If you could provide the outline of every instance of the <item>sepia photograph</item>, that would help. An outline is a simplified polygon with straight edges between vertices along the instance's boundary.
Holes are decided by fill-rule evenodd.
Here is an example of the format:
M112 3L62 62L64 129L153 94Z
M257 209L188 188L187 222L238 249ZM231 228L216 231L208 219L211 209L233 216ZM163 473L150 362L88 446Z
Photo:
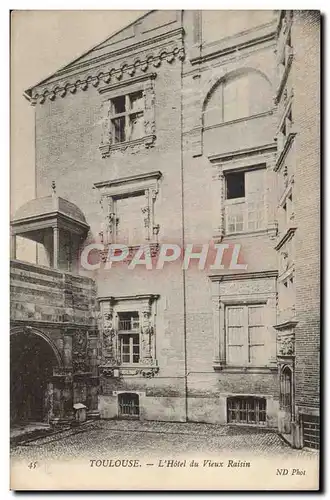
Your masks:
M321 13L317 10L246 10L13 10L10 14L11 115L10 246L10 486L11 490L89 490L318 491L320 487L320 325L321 171L320 148L321 64Z

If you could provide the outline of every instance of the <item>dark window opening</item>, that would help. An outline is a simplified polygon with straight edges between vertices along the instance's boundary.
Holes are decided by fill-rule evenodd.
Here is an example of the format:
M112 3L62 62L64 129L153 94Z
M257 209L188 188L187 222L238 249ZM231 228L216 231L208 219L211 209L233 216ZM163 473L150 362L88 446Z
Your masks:
M139 395L132 393L123 393L118 395L119 413L119 417L126 418L138 418L140 413L139 408Z
M113 114L125 113L125 96L120 96L116 98L115 97L112 101L113 109Z
M120 117L112 120L113 132L113 139L115 143L125 142L125 117Z
M234 173L228 173L226 176L226 199L245 198L245 176L244 172L236 172Z
M231 397L227 399L227 419L228 423L252 424L259 425L266 425L266 398L242 397Z

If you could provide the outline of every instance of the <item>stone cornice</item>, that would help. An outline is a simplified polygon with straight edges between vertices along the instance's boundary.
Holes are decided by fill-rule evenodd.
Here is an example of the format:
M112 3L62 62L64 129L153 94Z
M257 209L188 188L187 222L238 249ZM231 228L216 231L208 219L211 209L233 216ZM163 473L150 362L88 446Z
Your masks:
M145 300L152 301L156 300L160 297L159 296L158 294L137 294L139 295L121 296L113 296L101 297L97 298L98 302L112 302L110 303L121 301Z
M264 154L276 152L276 143L269 143L271 144L266 144L250 148L243 149L225 153L209 155L208 160L212 163L218 163L227 161L231 161L238 158L242 157L253 156L259 154Z
M98 90L100 94L109 93L115 92L123 87L125 87L129 84L139 84L147 80L156 78L157 74L153 72L153 73L142 74L135 77L133 77L127 81L126 80L117 82L113 83L115 84L108 85L104 87L99 88Z
M148 179L153 179L157 180L161 178L163 174L159 171L152 171L154 172L149 172L126 177L118 178L111 180L94 183L94 187L97 188L107 187L111 188L116 186L120 186L123 184L125 184L142 180L143 181L150 180Z
M96 329L96 324L82 324L70 322L65 322L36 320L32 318L24 319L15 319L10 319L11 328L19 327L23 328L27 326L30 327L41 328L52 328L64 330L67 334L71 335L76 331L82 330L91 331Z
M121 62L117 61L107 62L107 59L113 59L115 55L120 55L117 50L97 59L88 62L88 68L81 68L73 74L69 74L69 68L65 71L59 73L59 78L48 83L47 80L25 92L24 96L29 100L32 105L44 103L46 99L53 101L59 96L62 98L69 94L74 94L79 90L85 91L91 86L96 87L103 83L108 84L111 82L120 82L124 85L126 77L128 83L133 76L138 72L145 73L150 67L159 68L164 61L170 64L176 60L183 61L185 56L184 48L182 42L182 38L162 45L154 48L153 52L144 53L140 57L138 53L131 54L128 46L122 50L123 54L127 53L127 59ZM136 43L131 46L131 50L147 44L149 40L144 42ZM182 29L171 32L177 34L182 34ZM171 34L167 34L165 38L165 42ZM149 43L155 43L155 39L151 39Z
M261 26L257 29L254 28L231 37L226 38L215 44L210 44L203 47L203 53L191 58L190 61L191 65L200 64L211 60L217 58L249 48L259 44L265 43L269 41L275 41L276 34L274 22L272 22ZM257 35L251 37L251 34Z
M278 274L278 270L272 270L270 271L251 272L247 273L226 274L220 275L209 275L209 279L213 282L226 281L241 280L252 279L273 278L277 278Z

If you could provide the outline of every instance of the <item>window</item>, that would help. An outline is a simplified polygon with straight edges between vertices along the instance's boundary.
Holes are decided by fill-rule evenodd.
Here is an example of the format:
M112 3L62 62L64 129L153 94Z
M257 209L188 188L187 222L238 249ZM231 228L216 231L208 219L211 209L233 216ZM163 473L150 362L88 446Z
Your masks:
M114 297L108 297L100 300L100 333L102 348L102 356L101 373L104 367L108 370L109 366L116 367L121 375L153 377L159 370L156 355L156 302L159 296L153 294L137 295Z
M125 312L119 314L118 329L118 336L120 348L120 357L121 363L132 364L139 363L140 359L140 343L139 320L139 316L138 312Z
M115 212L117 216L116 227L116 242L127 245L139 245L145 242L145 234L144 219L142 210L145 205L145 197L143 192L143 195L134 195L116 199L115 202Z
M226 360L228 365L239 366L245 366L249 365L256 366L263 366L267 365L269 358L267 342L268 338L268 331L264 320L265 308L263 305L253 305L249 306L228 306L226 310Z
M139 408L139 395L134 393L123 393L118 395L119 417L126 418L138 418L140 413Z
M226 178L227 190L227 199L233 199L238 198L245 197L245 173L243 172L234 172L236 173L231 173L227 174Z
M228 423L254 424L257 425L266 425L266 398L261 398L242 396L234 397L227 398L227 419Z
M111 99L111 131L114 143L119 143L134 140L144 136L144 109L143 92L139 91L133 93Z
M101 234L103 244L118 243L130 246L135 246L147 243L156 244L158 240L158 234L160 227L156 220L156 207L157 195L159 191L159 181L162 175L160 171L156 171L145 174L140 174L104 182L94 184L95 187L100 190L101 197L102 217L103 218Z
M204 112L204 126L208 127L261 114L270 110L272 106L272 91L271 86L267 79L259 71L241 70L227 76L218 83L212 90L208 97Z
M265 169L259 169L255 170L225 173L226 190L225 213L226 234L239 232L260 230L265 228L266 221L265 212Z

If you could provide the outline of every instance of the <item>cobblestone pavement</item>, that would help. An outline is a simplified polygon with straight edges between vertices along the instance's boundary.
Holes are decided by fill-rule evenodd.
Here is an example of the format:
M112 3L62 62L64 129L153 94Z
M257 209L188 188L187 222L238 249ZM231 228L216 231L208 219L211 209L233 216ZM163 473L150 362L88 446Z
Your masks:
M278 454L289 457L298 457L302 456L315 458L316 451L308 450L295 450L285 443L276 433L262 429L224 426L208 424L188 423L121 421L104 420L84 424L78 428L68 430L44 437L40 439L16 446L12 448L12 459L38 460L43 459L67 460L88 456L89 459L112 458L120 457L131 458L146 456L150 457L171 456L186 454L217 454L221 452L245 452L265 455L270 454Z

